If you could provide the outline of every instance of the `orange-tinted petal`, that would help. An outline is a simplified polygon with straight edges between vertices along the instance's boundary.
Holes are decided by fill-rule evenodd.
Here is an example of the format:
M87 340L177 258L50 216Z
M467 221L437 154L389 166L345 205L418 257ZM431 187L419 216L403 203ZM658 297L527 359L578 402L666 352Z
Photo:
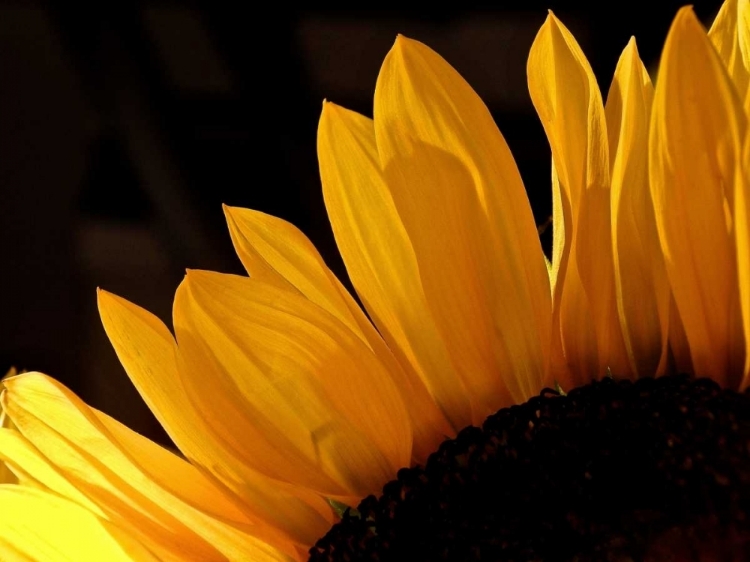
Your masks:
M727 72L692 10L688 6L678 12L665 43L653 105L650 134L650 183L660 237L671 287L690 349L695 375L708 376L730 387L739 386L745 358L745 347L741 321L733 218L735 173L746 126L744 112Z
M653 87L647 72L638 55L635 39L631 40L621 56L607 97L606 112L612 168L611 193L612 215L612 231L617 302L623 335L633 371L637 376L651 376L662 373L667 369L670 291L656 225L648 179L648 136Z
M708 33L709 38L716 49L732 80L739 96L743 100L747 91L750 75L748 71L748 65L750 52L748 48L748 9L750 5L750 0L725 0Z
M541 390L546 372L551 312L549 282L541 248L527 197L513 158L485 105L459 74L438 55L419 42L399 37L383 63L376 86L374 110L375 134L380 163L394 203L413 247L428 306L454 363L470 395L475 424L505 404L524 401Z
M334 316L361 338L387 367L388 372L407 403L414 430L415 462L423 462L451 430L444 417L409 363L399 364L381 337L356 303L328 268L310 241L294 226L278 218L256 211L225 206L225 212L234 244L240 258L252 278L296 291ZM367 224L368 229L377 228L377 221Z
M228 444L246 465L280 481L308 488L326 496L351 501L377 491L402 467L409 464L412 442L411 426L402 400L382 363L365 344L332 315L298 294L249 278L191 270L179 288L175 300L174 319L181 356L185 359L184 381L191 398L204 413L214 439Z
M527 67L530 94L546 132L551 148L560 191L559 198L563 212L565 240L557 243L564 245L559 260L553 300L555 329L560 331L565 361L571 366L570 379L561 381L564 386L574 386L604 375L608 368L624 377L631 371L617 315L610 223L610 176L607 133L603 103L593 72L576 41L564 25L551 12L532 45Z
M168 329L152 314L121 298L100 290L98 296L100 314L106 331L126 371L136 387L175 443L190 460L209 473L231 493L239 507L255 522L265 522L271 531L277 535L273 542L280 545L291 539L297 545L310 545L325 532L332 522L333 513L323 498L308 491L292 488L260 474L244 463L243 459L225 443L217 441L214 434L207 425L206 411L199 411L187 395L180 371L175 341Z

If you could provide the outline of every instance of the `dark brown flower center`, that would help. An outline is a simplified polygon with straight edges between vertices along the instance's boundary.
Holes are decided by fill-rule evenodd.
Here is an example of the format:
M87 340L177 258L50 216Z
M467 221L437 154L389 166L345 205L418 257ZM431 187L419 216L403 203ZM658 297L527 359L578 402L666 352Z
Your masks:
M482 428L467 427L453 440L444 442L423 467L403 469L383 489L383 496L363 499L356 511L350 510L309 552L312 561L544 560L611 561L642 560L750 560L750 394L721 389L714 381L675 375L656 379L642 379L634 383L606 378L562 395L548 389L524 404L503 409L487 419Z

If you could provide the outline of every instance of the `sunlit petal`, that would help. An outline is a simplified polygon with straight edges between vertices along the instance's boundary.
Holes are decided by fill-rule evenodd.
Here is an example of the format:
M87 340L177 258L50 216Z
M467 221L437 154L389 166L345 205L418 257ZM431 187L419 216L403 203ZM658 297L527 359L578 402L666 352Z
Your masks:
M388 368L388 373L409 404L409 412L414 428L415 460L422 463L451 430L443 416L409 361L398 362L360 308L328 268L310 241L297 229L285 221L256 211L225 206L225 212L236 250L251 277L284 288L292 288L333 315L362 339ZM354 154L342 155L340 166L355 165ZM374 221L366 223L369 231L386 225ZM379 252L389 254L395 250L392 246L383 247L381 243ZM418 334L424 339L427 328L423 319ZM456 396L456 385L450 385L450 396ZM456 376L444 376L446 382L456 381ZM355 191L347 184L346 191ZM365 212L373 212L368 206Z
M413 436L404 404L383 366L369 348L334 317L302 296L253 279L191 270L176 294L174 323L181 353L189 370L182 374L192 400L204 411L221 412L221 416L206 416L215 439L227 443L246 465L280 481L303 486L327 496L353 500L377 491L399 467L409 464Z
M726 71L691 8L680 9L666 40L654 100L650 133L650 184L667 271L678 311L682 320L696 376L709 376L730 387L738 387L745 358L735 253L736 249L732 214L736 165L746 124L740 101Z
M716 49L730 76L741 99L745 96L750 78L748 66L750 52L748 48L748 8L750 4L750 0L726 0L722 5L708 33L709 38Z
M147 403L175 443L186 456L209 473L236 497L238 506L249 514L253 521L263 521L279 535L277 539L281 544L290 539L299 544L309 544L322 534L332 521L333 514L324 500L316 495L302 490L292 489L264 476L243 463L236 453L225 444L215 440L213 433L206 424L207 412L198 410L188 396L182 381L174 338L164 324L150 313L123 299L105 291L98 292L100 314L106 331L128 375Z
M29 444L27 448L13 433L3 433L0 442L10 464L46 487L101 514L136 537L162 558L176 560L191 555L207 559L246 557L278 561L280 555L253 535L255 530L264 535L265 529L255 527L194 467L103 414L89 408L59 383L41 374L31 373L6 380L3 406ZM36 456L31 445L39 452Z
M470 394L475 424L502 405L527 399L543 385L547 363L551 307L548 276L528 200L510 151L482 101L453 68L423 44L399 36L385 60L376 85L374 112L375 134L380 163L394 203L412 244L427 301L453 362Z
M608 369L622 376L628 376L630 367L617 315L610 223L610 176L607 132L603 103L594 75L578 44L564 25L551 12L532 45L527 68L530 93L549 140L560 188L559 202L563 213L565 237L555 285L553 322L561 334L565 360L571 367L571 379L563 382L572 387L604 375Z
M0 484L0 529L0 559L10 562L98 562L104 560L114 562L156 562L160 560L146 548L113 524L97 516L79 505L55 495L27 487Z
M612 227L617 304L625 343L634 373L640 376L651 376L664 373L668 362L668 344L670 291L659 240L648 181L648 131L653 92L653 88L647 72L639 57L635 42L632 38L619 60L607 98L606 111L612 167L611 193Z

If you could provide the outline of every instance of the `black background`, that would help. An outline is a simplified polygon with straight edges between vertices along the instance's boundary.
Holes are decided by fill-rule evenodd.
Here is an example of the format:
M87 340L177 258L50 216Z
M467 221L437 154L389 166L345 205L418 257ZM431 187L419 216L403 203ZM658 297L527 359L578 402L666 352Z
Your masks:
M356 8L297 8L279 2L233 10L216 3L119 3L80 10L44 3L0 4L0 254L3 266L0 290L0 366L42 371L61 379L91 403L142 432L159 438L162 434L128 382L102 330L95 307L95 287L100 286L145 306L169 323L173 292L188 267L241 273L223 222L222 203L259 209L292 221L312 239L332 269L344 279L345 272L332 240L322 201L315 150L316 127L323 97L371 116L372 94L379 65L398 32L428 43L465 76L487 103L515 155L539 224L550 214L549 149L526 92L525 67L529 47L549 8L573 31L588 57L605 95L618 57L631 35L636 35L641 57L654 75L666 30L681 2L656 0L649 5L605 2L594 8L579 2L505 1L488 6L471 2L408 9L358 3ZM710 22L720 2L694 2L695 10L704 22Z

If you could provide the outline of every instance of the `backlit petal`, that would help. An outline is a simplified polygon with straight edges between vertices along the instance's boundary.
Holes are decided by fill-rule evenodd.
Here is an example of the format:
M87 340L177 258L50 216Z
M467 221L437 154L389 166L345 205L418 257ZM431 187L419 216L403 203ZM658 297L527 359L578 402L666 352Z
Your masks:
M603 103L594 75L580 47L565 26L550 12L531 48L527 68L530 94L548 137L559 182L564 222L565 239L553 297L555 326L561 333L565 359L575 374L567 383L569 387L603 376L608 368L624 377L631 371L617 315L610 223L610 177L607 133Z
M375 136L382 169L394 203L412 244L428 305L471 398L475 424L503 405L528 399L543 387L547 363L551 311L548 275L529 203L513 158L485 105L459 74L438 55L420 43L400 36L384 61L376 86L374 110Z
M10 562L97 562L105 560L109 562L157 562L158 558L116 526L75 503L49 493L27 487L5 484L0 487L0 559Z
M743 329L746 349L750 349L750 137L746 134L743 141L742 156L737 163L734 202L735 206L734 213L738 264L738 276L742 311ZM750 385L750 353L746 358L742 382L739 389L743 390Z
M130 302L105 291L99 291L98 299L100 314L106 331L128 375L149 406L180 450L194 463L210 473L237 498L238 507L249 514L253 521L264 521L277 536L273 544L285 544L288 539L302 545L312 544L331 524L333 515L325 500L310 492L292 489L264 476L246 465L226 444L216 441L205 420L212 414L199 411L187 395L178 364L176 344L170 332L158 318Z
M667 366L670 290L658 235L648 180L648 135L653 89L649 76L638 55L635 39L631 39L619 60L607 98L606 111L612 169L611 191L612 229L617 302L624 339L633 371L637 376L650 376L663 373Z
M240 258L252 278L297 291L333 315L364 341L388 368L388 373L408 404L414 430L415 461L423 462L451 430L444 417L409 363L399 364L381 337L356 303L326 265L310 241L294 226L280 219L256 211L225 206L225 212L234 244ZM368 229L377 229L379 225L374 221L367 224ZM394 247L382 245L382 240L379 246L393 252ZM456 380L455 376L447 376L448 381ZM450 387L455 396L455 385ZM424 329L418 333L424 335Z
M38 456L10 433L0 439L10 463L44 486L90 509L94 509L138 539L165 560L177 560L194 556L202 559L247 558L272 561L281 559L281 555L254 536L255 531L266 532L249 523L237 509L193 466L103 414L89 408L61 384L41 374L31 373L7 380L2 404L20 432L37 451Z
M408 465L411 454L411 427L402 400L383 365L366 345L333 316L300 295L249 278L191 270L179 288L175 300L175 327L181 355L189 369L183 374L190 398L204 411L222 413L205 417L215 439L227 443L246 464L279 481L307 487L324 495L350 501L378 491L400 467Z
M725 0L708 33L709 38L716 49L730 76L741 99L745 96L750 78L748 71L749 54L747 41L748 37L747 22L749 0ZM744 28L740 34L740 27Z
M689 345L695 375L708 376L730 387L739 386L745 358L744 337L742 332L733 221L733 206L736 166L746 125L740 101L726 71L691 8L685 7L678 12L665 43L653 105L650 133L650 183L659 234L671 286Z

